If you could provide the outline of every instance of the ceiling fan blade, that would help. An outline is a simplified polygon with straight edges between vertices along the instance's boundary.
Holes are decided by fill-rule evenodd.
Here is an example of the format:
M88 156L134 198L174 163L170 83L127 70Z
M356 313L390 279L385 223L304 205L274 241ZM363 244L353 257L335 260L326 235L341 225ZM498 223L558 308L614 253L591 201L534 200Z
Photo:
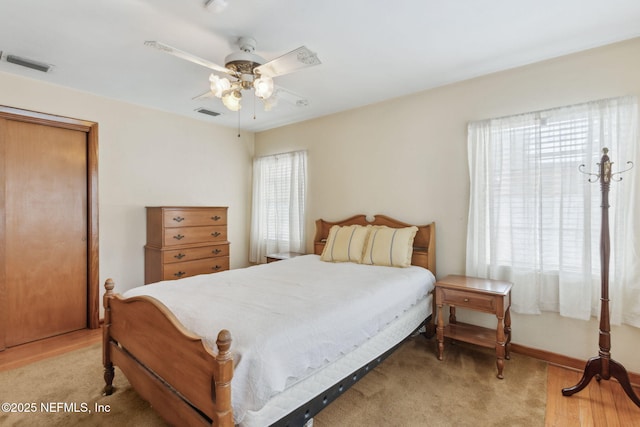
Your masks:
M212 90L209 90L196 96L191 99L194 100L200 100L204 99L215 98L214 94L210 91Z
M155 41L145 41L144 45L155 48L163 52L168 53L185 60L198 64L216 71L228 74L234 74L231 70L199 57L168 45L161 42Z
M316 54L304 46L298 48L255 68L255 71L261 75L272 77L280 76L286 74L305 68L321 64L321 63Z
M278 99L286 102L297 107L305 107L309 106L309 100L298 94L294 92L284 88L280 86L276 86L274 93L272 96Z

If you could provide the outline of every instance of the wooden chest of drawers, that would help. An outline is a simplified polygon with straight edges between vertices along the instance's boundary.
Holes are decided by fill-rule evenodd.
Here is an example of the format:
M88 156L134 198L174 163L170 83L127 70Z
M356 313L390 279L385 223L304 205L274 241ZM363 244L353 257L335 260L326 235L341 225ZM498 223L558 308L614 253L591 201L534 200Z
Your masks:
M145 284L151 283L163 280L172 280L197 275L229 270L229 243L227 239L227 207L147 207L147 243L145 247Z

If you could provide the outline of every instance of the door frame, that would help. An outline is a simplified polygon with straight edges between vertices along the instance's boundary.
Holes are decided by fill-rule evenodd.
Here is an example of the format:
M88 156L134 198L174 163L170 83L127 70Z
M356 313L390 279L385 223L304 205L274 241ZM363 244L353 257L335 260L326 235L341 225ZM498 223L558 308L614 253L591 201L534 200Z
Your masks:
M54 127L86 132L87 176L87 304L87 328L94 329L99 327L99 248L98 207L98 123L84 120L21 109L0 105L0 118ZM0 262L0 296L4 296L6 291L4 264ZM4 208L0 212L0 235L5 235ZM0 206L4 206L5 200L5 187L0 185ZM7 320L4 315L0 315L0 332L5 330ZM0 350L5 349L5 335L0 333ZM4 245L0 245L0 259L4 259ZM2 312L7 313L6 307L0 307ZM4 173L4 166L0 170L0 175ZM4 182L4 177L0 177L0 181ZM6 302L6 297L1 299Z

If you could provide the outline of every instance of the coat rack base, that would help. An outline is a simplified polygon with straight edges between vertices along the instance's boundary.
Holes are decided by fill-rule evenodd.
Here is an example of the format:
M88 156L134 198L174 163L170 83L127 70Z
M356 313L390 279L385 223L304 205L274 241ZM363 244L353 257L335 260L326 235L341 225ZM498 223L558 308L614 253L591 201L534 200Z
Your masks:
M585 367L583 375L580 381L575 386L562 389L563 396L570 396L584 389L594 377L599 381L602 379L608 380L612 377L618 381L627 395L640 408L640 399L635 393L630 382L629 376L625 368L619 363L614 360L600 357L590 358Z

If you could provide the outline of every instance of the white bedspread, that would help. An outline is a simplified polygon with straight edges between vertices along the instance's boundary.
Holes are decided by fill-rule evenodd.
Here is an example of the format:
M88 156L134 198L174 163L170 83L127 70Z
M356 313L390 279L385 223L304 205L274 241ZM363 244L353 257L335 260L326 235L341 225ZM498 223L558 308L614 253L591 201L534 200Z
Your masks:
M366 341L431 291L435 278L427 269L413 266L406 268L382 267L349 263L330 263L321 261L317 255L306 255L283 261L207 275L196 276L175 281L166 281L129 290L123 296L149 295L159 300L171 310L187 329L201 336L210 347L215 349L215 339L220 329L227 329L231 332L235 367L232 383L232 399L235 423L240 423L248 410L257 411L273 396Z

